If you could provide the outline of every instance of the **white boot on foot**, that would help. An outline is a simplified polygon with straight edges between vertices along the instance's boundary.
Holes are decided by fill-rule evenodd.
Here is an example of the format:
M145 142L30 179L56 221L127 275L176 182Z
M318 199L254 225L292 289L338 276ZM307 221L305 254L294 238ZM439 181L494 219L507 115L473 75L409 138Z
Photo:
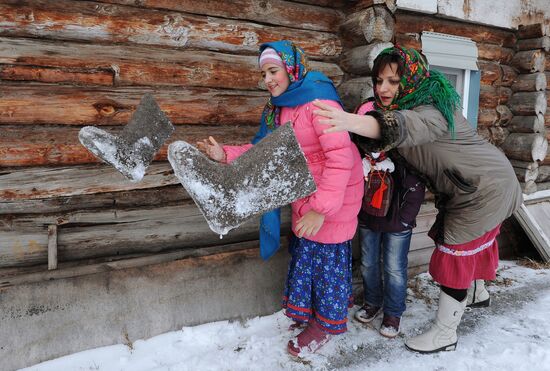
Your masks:
M467 292L467 307L473 308L486 307L490 306L490 299L489 292L486 290L484 280L474 280L471 285Z
M405 345L410 350L422 353L432 353L442 351L456 350L457 336L456 330L464 312L466 304L466 297L461 303L442 291L439 298L439 305L435 321L431 328L424 333L415 337L406 340Z

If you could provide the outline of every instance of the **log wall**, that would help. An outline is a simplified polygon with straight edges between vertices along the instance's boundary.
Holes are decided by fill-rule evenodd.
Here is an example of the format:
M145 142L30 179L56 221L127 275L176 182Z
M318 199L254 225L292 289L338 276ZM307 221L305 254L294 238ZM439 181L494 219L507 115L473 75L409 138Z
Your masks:
M0 3L0 198L0 275L4 278L20 272L39 272L47 269L49 242L51 257L55 251L61 267L139 257L179 250L207 248L222 252L225 245L249 247L258 238L257 219L222 238L210 231L200 212L174 177L166 158L167 145L177 139L193 143L210 135L227 144L246 144L255 134L262 109L268 98L257 65L257 49L263 42L290 38L303 48L310 57L311 67L325 73L339 86L344 74L337 62L344 48L337 31L344 18L343 1L227 1L115 0L83 1L7 0ZM132 184L109 166L100 163L78 141L78 132L84 125L94 125L116 134L128 121L142 95L150 91L177 129L158 154L143 181ZM285 210L283 234L289 230L289 214Z

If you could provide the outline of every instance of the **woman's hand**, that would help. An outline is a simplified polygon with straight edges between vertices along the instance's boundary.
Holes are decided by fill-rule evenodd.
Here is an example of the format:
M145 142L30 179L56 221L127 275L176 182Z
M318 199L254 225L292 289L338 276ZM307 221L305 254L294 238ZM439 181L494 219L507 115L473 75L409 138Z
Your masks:
M226 154L221 145L217 143L215 139L210 135L209 138L202 141L196 143L199 150L204 153L213 160L220 162L225 162L226 158Z
M363 115L351 114L322 102L314 99L313 104L319 108L313 112L316 115L324 117L324 119L319 120L319 123L329 125L332 127L323 131L324 133L328 133L344 131L355 133L359 135L375 139L380 138L380 127L377 120L373 116Z
M298 237L308 237L316 235L323 224L325 216L324 215L313 210L310 210L297 221L296 228L296 233Z

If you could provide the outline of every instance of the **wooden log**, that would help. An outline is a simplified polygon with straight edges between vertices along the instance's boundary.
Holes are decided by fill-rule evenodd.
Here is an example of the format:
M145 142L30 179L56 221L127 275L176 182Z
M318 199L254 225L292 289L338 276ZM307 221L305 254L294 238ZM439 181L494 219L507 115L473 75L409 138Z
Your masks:
M499 96L496 88L490 85L480 85L479 103L479 107L485 109L495 109L499 103Z
M545 73L546 83L546 90L550 90L550 71L547 70Z
M345 47L349 48L367 44L370 44L375 41L384 42L389 42L393 39L395 22L393 17L389 10L384 6L373 6L358 12L352 13L346 17L345 21L340 25L340 33Z
M549 165L545 165L543 166L539 166L539 172L537 177L535 181L538 183L546 182L550 182L550 167Z
M507 65L503 64L501 64L502 73L501 86L511 87L516 80L518 74L516 69Z
M144 93L150 92L154 96L161 108L174 124L212 124L217 125L236 124L253 125L258 123L261 112L268 98L268 93L233 90L218 90L199 88L189 88L154 90L145 87L135 88L79 88L64 86L50 86L46 85L26 86L5 84L1 86L2 96L0 103L0 124L48 124L71 125L126 125ZM27 107L34 107L30 111Z
M507 128L512 132L521 133L542 133L544 130L544 121L543 116L539 114L535 116L514 116Z
M530 162L543 160L546 156L548 146L548 142L544 136L540 134L534 134L512 133L507 137L502 146L502 148L508 158Z
M517 168L527 170L533 170L538 169L539 165L538 162L528 162L511 159L510 158L510 162L514 168Z
M133 85L152 86L193 86L250 90L259 88L261 79L257 57L198 51L191 53L179 53L161 48L145 46L126 46L116 45L102 46L73 43L58 43L41 40L0 37L0 62L7 66L0 66L0 79L54 83L68 83L84 85L109 85L128 86ZM344 76L337 64L311 61L310 68L324 73L338 85Z
M537 191L541 191L550 190L550 182L539 182L541 183L536 183L537 185Z
M511 61L511 65L516 68L523 73L531 73L544 71L545 65L545 54L540 50L531 50L527 51L521 51L516 53Z
M498 104L501 105L507 105L513 93L511 89L507 87L501 86L497 86L496 90L498 97Z
M70 165L93 163L101 162L94 155L81 145L78 139L79 127L26 126L7 126L2 128L2 141L0 141L0 167ZM258 125L246 126L225 126L221 127L197 125L179 125L175 127L175 131L155 156L155 160L164 161L167 157L167 146L175 140L183 140L193 144L215 133L213 137L226 144L238 144L249 143L258 129ZM105 130L115 135L121 131L122 127L104 127Z
M498 147L501 147L504 142L509 135L510 133L507 128L500 127L496 126L492 127L488 128L490 135L490 142L494 145Z
M384 49L393 45L390 43L374 43L369 45L356 47L343 53L340 62L341 68L346 72L358 75L366 75L371 72L375 57Z
M544 92L517 92L511 96L508 106L509 106L514 115L531 116L539 114L543 114L543 116L546 111L547 105L546 97Z
M536 180L539 173L538 166L533 168L529 168L517 167L513 166L514 171L519 182L524 182L524 183L537 181Z
M509 64L512 60L515 54L515 50L511 48L506 48L501 46L497 44L490 44L481 42L477 44L478 50L478 55L480 59L491 61L498 62L502 64Z
M343 103L347 111L352 112L358 107L360 103L364 101L368 98L374 96L373 90L372 77L360 77L358 78L350 79L340 85L338 89L339 94Z
M397 7L396 1L394 0L357 0L350 11L354 12L365 9L371 7L375 5L385 5L392 13L396 11Z
M494 44L502 47L511 48L515 48L516 44L516 40L514 32L487 26L477 25L460 21L433 17L433 16L397 10L395 14L396 20L395 31L402 34L419 32L420 31L428 31L456 35L470 38L477 43L481 43Z
M0 27L0 35L20 37L36 37L59 40L70 40L109 44L123 43L158 46L185 50L192 49L205 49L213 51L226 51L238 54L256 54L261 43L281 39L291 39L304 49L309 56L315 59L338 57L342 49L340 39L332 33L258 24L221 18L193 15L179 12L154 10L146 11L139 8L98 3L94 2L61 0L55 2L40 0L28 0L24 2L17 0L6 0L0 6L0 12L3 16L3 27Z
M100 209L110 208L114 205L121 208L156 207L163 205L171 205L189 203L191 198L179 184L155 187L154 184L150 184L150 188L117 191L64 196L62 190L58 190L60 196L50 195L45 198L27 199L17 199L0 202L0 215L8 215L40 213L44 214L49 213L66 213L79 210ZM110 180L105 178L106 183ZM171 170L166 169L167 173ZM112 176L116 174L109 173Z
M5 169L0 173L0 198L4 202L23 200L41 200L50 198L65 197L113 192L131 191L132 190L157 188L169 185L175 185L179 184L173 173L172 169L168 163L153 163L149 167L143 180L138 183L130 182L109 165L101 165L33 168L9 170Z
M537 192L537 184L533 181L529 181L531 182L520 182L520 186L524 194L531 194Z
M320 31L335 32L335 25L342 23L343 15L341 11L335 9L327 8L328 4L320 6L316 6L287 1L274 0L262 1L249 0L215 1L171 0L140 0L138 4L133 0L99 0L98 2L142 7L148 9L156 9L178 11L209 16L236 19L281 26L297 27L296 19L300 19L299 28ZM315 1L310 4L321 5Z
M52 225L48 226L48 245L47 247L48 255L47 259L48 263L48 270L52 270L57 269L58 264L57 255L57 224Z
M497 126L506 126L510 123L514 116L510 109L505 105L497 105L496 110L498 118L496 122Z
M404 47L408 48L412 48L421 51L422 47L421 42L421 38L419 33L413 33L401 34L399 33L395 35L395 39L396 43Z
M497 122L499 118L496 109L490 108L479 108L478 113L478 126L483 127L487 127L492 126Z
M347 0L291 0L295 2L308 4L326 7L336 8L337 9L342 8L347 4Z
M516 80L511 87L514 92L522 91L527 92L538 91L542 91L546 89L547 83L547 78L545 73L539 72L538 73L526 74L519 74Z
M502 72L499 64L495 62L483 61L481 60L478 62L481 74L481 85L492 85L495 81L499 81L502 77Z
M542 23L534 23L536 24L522 25L518 25L518 39L525 39L538 38L544 36L549 36L550 34L549 25Z
M518 50L523 51L528 50L541 49L545 51L550 51L550 36L542 36L542 37L527 39L520 39L517 44Z
M66 223L58 228L58 257L64 261L69 261L130 254L157 253L176 249L209 247L216 245L256 239L258 234L258 218L244 224L224 237L222 242L219 236L211 231L202 214L194 204L158 207L148 209L126 210L117 209L77 212L66 215L29 216L15 217L10 220L11 229L0 228L0 267L28 266L47 263L47 233L42 225L53 219L66 218ZM290 216L289 208L285 208L283 214L284 233L288 231Z

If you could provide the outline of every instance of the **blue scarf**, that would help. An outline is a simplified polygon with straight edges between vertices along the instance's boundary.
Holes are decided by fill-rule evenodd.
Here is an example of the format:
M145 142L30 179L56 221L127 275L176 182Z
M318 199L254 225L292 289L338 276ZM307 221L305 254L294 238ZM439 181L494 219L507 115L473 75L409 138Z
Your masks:
M251 144L255 144L280 126L279 117L281 107L295 107L319 99L332 100L341 103L339 96L331 80L322 73L309 70L307 59L303 50L287 40L261 44L260 49L260 55L265 48L270 47L276 51L284 63L291 83L285 92L276 97L271 97L264 108L261 118L259 130L253 139ZM280 209L276 209L262 215L260 223L260 255L265 260L269 259L278 249L280 245L280 236L281 214Z

